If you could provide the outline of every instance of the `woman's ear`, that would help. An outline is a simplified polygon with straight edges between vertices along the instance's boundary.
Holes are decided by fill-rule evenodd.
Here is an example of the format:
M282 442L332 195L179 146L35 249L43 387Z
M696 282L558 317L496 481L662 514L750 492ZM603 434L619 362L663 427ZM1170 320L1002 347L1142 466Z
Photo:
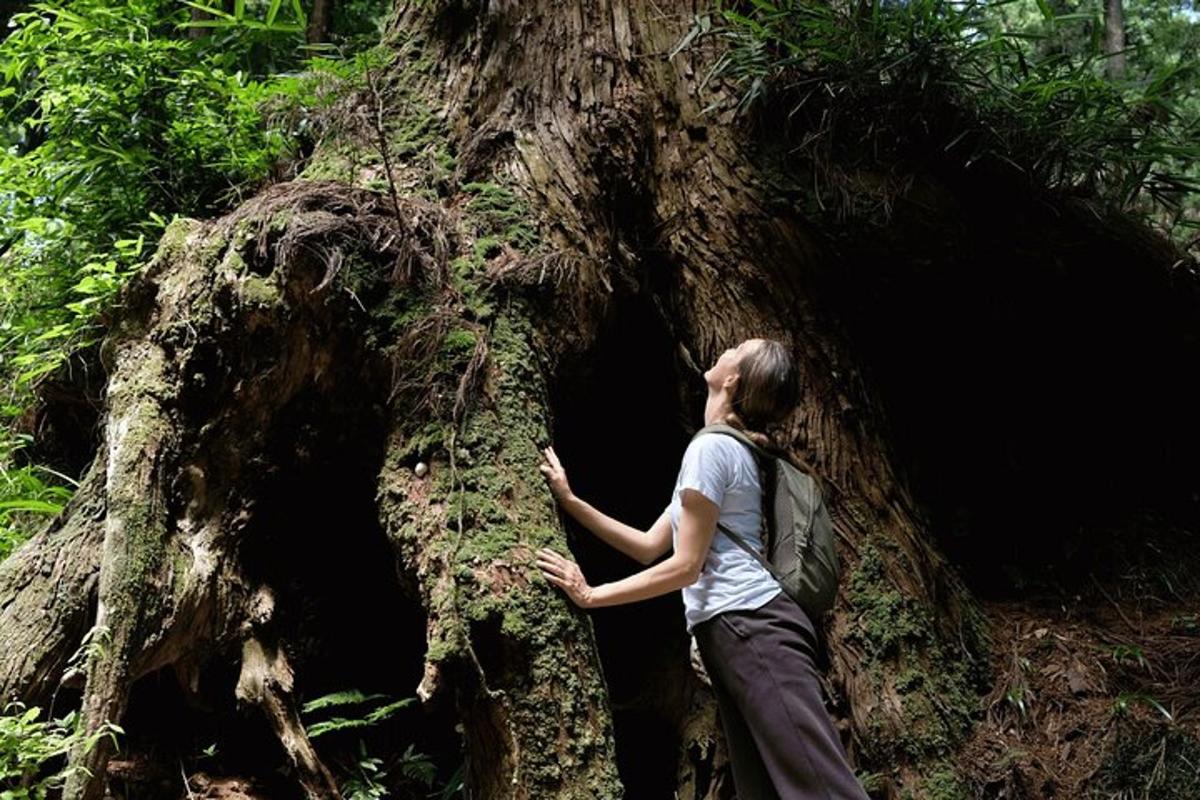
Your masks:
M740 375L736 372L732 372L724 377L722 387L728 394L732 395L736 388Z

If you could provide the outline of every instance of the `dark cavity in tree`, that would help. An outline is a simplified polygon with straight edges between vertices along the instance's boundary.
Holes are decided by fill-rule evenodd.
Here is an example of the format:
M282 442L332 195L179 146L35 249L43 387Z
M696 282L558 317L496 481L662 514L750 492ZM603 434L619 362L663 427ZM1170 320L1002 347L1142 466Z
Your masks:
M271 465L254 491L256 514L243 534L239 557L250 581L273 589L276 610L269 633L283 645L294 673L297 706L329 693L352 690L387 696L361 705L349 705L301 717L307 726L332 717L359 717L384 704L413 696L421 677L426 644L424 610L398 576L394 552L378 523L373 494L385 442L382 412L364 388L346 385L338 397L307 391L275 418L263 462ZM241 658L235 642L228 652L212 653L201 668L197 695L188 697L170 669L157 671L135 682L126 721L130 752L154 765L154 770L141 769L136 796L153 798L158 774L165 766L169 791L163 797L180 797L180 762L190 773L251 778L266 796L300 800L302 794L279 743L258 706L238 707L235 694ZM435 698L428 709L416 702L370 728L328 732L312 739L317 752L340 780L355 761L359 740L389 768L408 746L433 758L441 786L462 761L462 743L452 698ZM216 744L215 756L199 757L206 747Z
M614 299L596 349L562 368L555 382L553 444L565 467L573 490L601 511L640 530L647 530L667 507L689 431L700 424L703 410L678 373L671 339L648 301L636 297ZM591 614L613 711L618 770L630 798L674 798L682 716L686 711L687 642L681 597L677 592L639 603L593 610ZM591 585L615 581L646 567L609 546L565 515L571 548Z
M1163 511L1178 521L1195 518L1200 438L1200 392L1187 365L1200 364L1200 305L1190 283L1157 267L1149 252L1158 246L1120 220L1098 218L1082 207L1055 213L1026 192L1007 193L960 186L950 193L932 181L898 201L887 225L856 223L854 230L834 231L840 258L827 272L831 292L888 415L891 440L913 484L916 500L932 513L932 531L975 591L986 598L1019 594L1034 585L1072 589L1094 572L1103 577L1146 544L1129 535L1131 521L1148 508Z
M298 702L302 704L328 693L356 689L366 694L384 694L388 700L339 710L333 716L360 716L384 703L413 697L422 674L426 644L426 618L414 588L403 584L394 551L377 519L374 495L386 439L382 408L367 388L344 379L335 398L306 392L279 416L268 448L270 462L289 466L266 478L257 494L256 535L248 536L241 557L246 570L276 589L280 631L290 644L289 653L296 674ZM458 721L450 698L435 698L428 709L415 702L372 728L328 733L313 739L316 749L331 768L355 752L361 737L369 754L383 758L388 765L410 745L433 758L443 783L461 762L462 737L453 729ZM305 717L306 724L332 715Z
M17 465L41 465L75 479L81 476L94 456L102 438L101 421L104 388L107 378L99 357L99 342L73 352L64 364L36 384L37 401L31 404L17 426L17 431L33 435L30 446L16 452Z

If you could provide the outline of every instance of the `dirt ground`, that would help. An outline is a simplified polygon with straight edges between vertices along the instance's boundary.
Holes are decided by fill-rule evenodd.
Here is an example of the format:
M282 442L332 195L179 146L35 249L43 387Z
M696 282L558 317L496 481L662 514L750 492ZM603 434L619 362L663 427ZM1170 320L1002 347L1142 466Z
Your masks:
M981 798L1146 798L1152 800L1192 800L1200 795L1200 596L1173 593L1169 580L1148 581L1137 571L1103 585L1093 579L1090 589L1064 598L1034 602L1009 600L984 603L984 611L993 624L993 664L997 680L985 704L986 715L962 755L972 782L972 795Z

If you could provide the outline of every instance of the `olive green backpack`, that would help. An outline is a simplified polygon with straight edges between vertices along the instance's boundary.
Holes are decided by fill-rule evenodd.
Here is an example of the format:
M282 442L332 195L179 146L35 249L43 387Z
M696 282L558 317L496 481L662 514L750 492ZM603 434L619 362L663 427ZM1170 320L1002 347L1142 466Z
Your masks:
M718 527L737 544L758 560L780 583L785 593L793 599L813 618L832 608L836 596L840 570L835 544L835 532L818 483L785 458L778 457L761 448L740 430L726 424L713 424L701 428L692 438L707 433L720 433L734 437L749 447L759 465L769 513L765 513L767 557L755 550L747 541L719 522Z

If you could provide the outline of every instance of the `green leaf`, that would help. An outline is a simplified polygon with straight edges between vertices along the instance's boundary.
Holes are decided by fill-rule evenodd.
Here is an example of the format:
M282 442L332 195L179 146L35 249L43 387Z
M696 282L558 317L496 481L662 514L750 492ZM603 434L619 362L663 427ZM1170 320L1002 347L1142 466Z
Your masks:
M59 504L31 499L19 499L17 500L0 501L0 510L7 511L18 511L33 512L54 515L62 511L63 506Z
M687 48L695 39L703 31L698 16L694 24L676 45L667 55L667 60L671 60L681 51Z
M346 690L338 692L326 694L304 704L301 709L301 713L309 713L326 708L336 707L359 704L376 699L386 699L387 695L379 694L365 694L358 690Z
M230 21L236 21L238 18L218 7L208 6L193 0L182 0L186 5L206 13L213 17ZM193 26L199 22L192 22Z

